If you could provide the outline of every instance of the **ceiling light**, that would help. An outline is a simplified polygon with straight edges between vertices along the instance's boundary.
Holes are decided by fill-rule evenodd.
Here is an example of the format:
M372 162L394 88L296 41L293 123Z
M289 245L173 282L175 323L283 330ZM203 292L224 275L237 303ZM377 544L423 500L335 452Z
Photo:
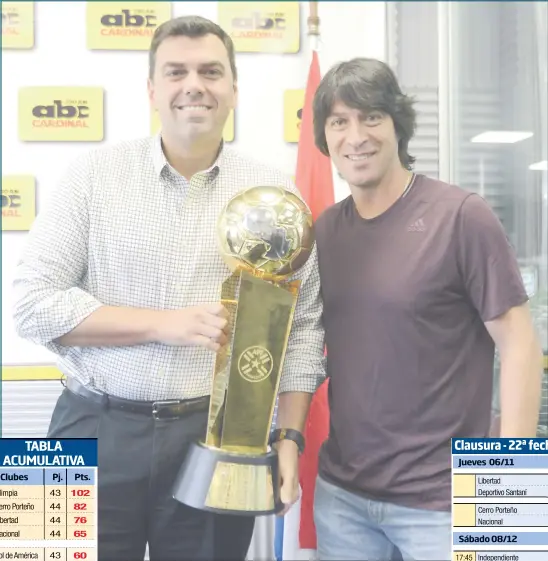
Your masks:
M533 134L532 132L516 131L486 131L472 138L470 142L479 143L515 143L531 137Z
M539 171L547 171L548 169L548 160L544 160L531 164L529 167L530 170Z

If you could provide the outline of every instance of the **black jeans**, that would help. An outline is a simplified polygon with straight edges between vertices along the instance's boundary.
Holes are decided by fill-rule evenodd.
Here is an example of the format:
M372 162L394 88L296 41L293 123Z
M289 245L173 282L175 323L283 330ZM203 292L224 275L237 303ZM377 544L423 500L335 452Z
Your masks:
M65 389L59 398L53 413L48 438L98 438L98 561L143 561L148 542L150 561L216 560L229 561L243 561L249 548L254 528L254 518L209 513L193 509L174 500L171 495L172 485L191 442L204 436L207 420L207 411L191 413L180 419L159 421L145 415L106 408Z

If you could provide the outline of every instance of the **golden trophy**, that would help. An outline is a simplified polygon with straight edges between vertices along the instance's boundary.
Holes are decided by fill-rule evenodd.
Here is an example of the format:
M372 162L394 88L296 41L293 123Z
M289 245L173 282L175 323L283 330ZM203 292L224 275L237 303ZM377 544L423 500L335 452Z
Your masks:
M282 369L301 281L288 279L308 260L314 244L313 220L309 209L299 197L285 188L274 186L258 186L244 190L232 198L224 208L218 221L217 236L221 254L232 272L222 285L221 301L229 312L229 342L217 355L214 369L207 430L203 441L192 444L175 482L173 497L180 502L201 510L253 516L273 514L283 508L279 496L278 460L276 452L269 447L269 439Z

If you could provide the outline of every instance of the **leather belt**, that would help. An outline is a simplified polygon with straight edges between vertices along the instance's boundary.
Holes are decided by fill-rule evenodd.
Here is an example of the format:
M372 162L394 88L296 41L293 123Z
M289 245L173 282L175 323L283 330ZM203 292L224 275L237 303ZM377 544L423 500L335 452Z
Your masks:
M143 414L151 417L157 420L176 419L195 412L206 411L209 407L210 397L206 396L192 399L174 400L143 401L133 400L112 396L97 390L87 388L78 381L69 377L66 381L66 388L74 394L94 402L103 407L107 407L128 412Z

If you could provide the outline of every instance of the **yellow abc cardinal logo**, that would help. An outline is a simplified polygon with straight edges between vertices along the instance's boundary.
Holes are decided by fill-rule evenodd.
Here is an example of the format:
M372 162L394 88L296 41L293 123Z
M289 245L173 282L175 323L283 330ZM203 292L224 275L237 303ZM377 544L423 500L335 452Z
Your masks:
M103 137L103 89L95 87L28 87L19 89L19 106L18 110L19 126L19 138L24 141L101 141Z
M228 2L222 1L217 3L218 7L218 24L228 32L232 39L237 52L297 53L300 48L300 11L299 2Z
M1 3L2 13L2 49L31 49L34 45L34 2L3 2Z
M86 20L87 36L87 48L93 50L148 50L154 33L157 27L171 17L171 2L87 2Z
M31 176L2 176L2 231L25 231L29 230L35 217L36 210L35 179Z
M302 109L304 104L305 94L305 89L300 89L298 90L286 90L284 93L284 140L289 143L298 143L300 135L300 130L302 115Z

